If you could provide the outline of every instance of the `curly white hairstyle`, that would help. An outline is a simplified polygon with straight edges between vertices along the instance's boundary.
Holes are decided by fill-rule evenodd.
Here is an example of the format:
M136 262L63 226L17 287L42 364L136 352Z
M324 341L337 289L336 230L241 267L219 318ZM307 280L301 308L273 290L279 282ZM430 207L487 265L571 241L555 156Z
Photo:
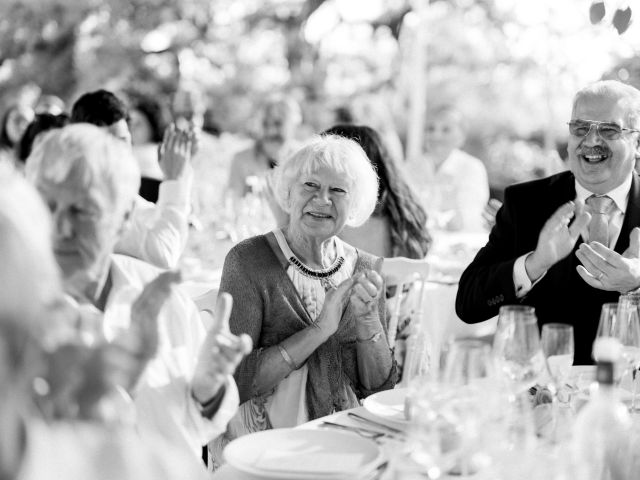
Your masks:
M332 170L349 181L349 189L351 201L346 224L353 227L361 225L367 220L374 210L377 201L378 179L376 172L362 148L355 141L336 135L322 135L314 138L282 163L274 170L272 179L276 201L285 212L290 213L290 196L293 185L304 175L310 174L323 167L328 168Z

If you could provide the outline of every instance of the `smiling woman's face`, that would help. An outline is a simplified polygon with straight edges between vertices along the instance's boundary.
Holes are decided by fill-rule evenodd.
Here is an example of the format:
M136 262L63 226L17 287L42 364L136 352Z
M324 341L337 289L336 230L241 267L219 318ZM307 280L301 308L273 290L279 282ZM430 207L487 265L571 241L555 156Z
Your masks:
M290 225L298 230L307 237L319 240L325 240L339 233L343 228L348 218L351 204L351 186L349 180L344 176L327 167L322 167L309 174L303 174L294 184L291 190L289 202Z

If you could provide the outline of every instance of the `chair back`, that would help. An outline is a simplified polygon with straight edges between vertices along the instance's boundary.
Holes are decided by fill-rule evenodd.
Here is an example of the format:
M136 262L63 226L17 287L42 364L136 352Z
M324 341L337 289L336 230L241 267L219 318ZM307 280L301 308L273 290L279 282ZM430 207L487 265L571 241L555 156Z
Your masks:
M388 338L389 344L392 348L395 343L397 330L404 292L403 287L408 284L419 282L419 290L416 292L417 298L415 309L415 315L417 319L422 319L422 309L424 293L424 288L429 272L429 266L426 259L411 259L404 257L395 257L391 258L385 258L382 267L382 272L387 288L390 286L396 286L394 295L387 299L390 306L390 316L388 328Z
M193 300L197 307L204 326L207 331L213 326L218 293L218 288L214 288L205 292L205 293L193 298Z

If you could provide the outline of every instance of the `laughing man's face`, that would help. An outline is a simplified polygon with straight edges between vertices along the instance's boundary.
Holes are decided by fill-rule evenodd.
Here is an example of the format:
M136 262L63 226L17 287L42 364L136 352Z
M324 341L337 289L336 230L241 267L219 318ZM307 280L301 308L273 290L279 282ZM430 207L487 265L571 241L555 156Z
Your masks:
M636 132L623 131L619 138L614 140L605 140L598 133L594 125L585 137L570 135L568 140L569 166L579 183L588 190L597 194L605 194L622 184L631 173L634 168L640 134ZM572 114L572 121L591 121L613 123L624 128L636 128L629 121L628 109L622 100L617 101L601 96L594 96L581 99L577 103Z

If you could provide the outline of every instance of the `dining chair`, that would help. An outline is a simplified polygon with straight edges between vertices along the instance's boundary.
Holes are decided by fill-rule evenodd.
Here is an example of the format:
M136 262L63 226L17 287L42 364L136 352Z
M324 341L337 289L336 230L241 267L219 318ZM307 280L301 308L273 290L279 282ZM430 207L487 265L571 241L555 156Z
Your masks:
M200 314L201 319L206 330L208 330L212 327L214 319L217 300L219 290L217 288L213 288L202 294L193 298L193 300L197 307Z
M390 258L385 258L382 267L382 272L388 292L390 287L396 286L395 291L387 300L390 306L390 316L388 326L388 336L389 346L393 348L395 343L399 319L402 309L403 298L408 294L415 295L411 292L405 292L404 287L411 284L419 283L419 288L415 293L417 296L412 316L419 321L422 317L422 309L424 294L424 289L429 271L429 265L426 259L411 259L404 257L394 257Z

